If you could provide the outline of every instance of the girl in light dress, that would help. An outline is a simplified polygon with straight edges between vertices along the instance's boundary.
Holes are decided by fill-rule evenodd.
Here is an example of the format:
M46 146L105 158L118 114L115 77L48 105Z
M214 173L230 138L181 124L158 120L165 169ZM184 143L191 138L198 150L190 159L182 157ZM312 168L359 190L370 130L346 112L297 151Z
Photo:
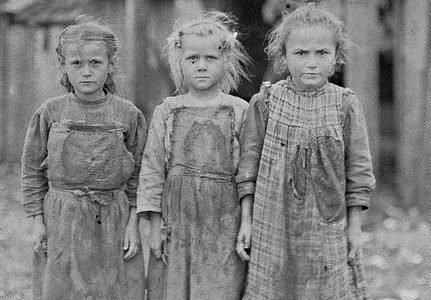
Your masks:
M240 152L241 133L248 103L227 93L237 87L242 76L247 78L246 67L249 62L248 57L238 40L233 17L220 12L211 12L182 24L178 24L168 40L169 62L173 79L180 95L167 98L155 109L142 162L138 192L138 213L149 217L151 225L149 240L151 250L148 279L148 299L240 299L243 289L246 267L235 251L236 239L241 219L241 210L235 180Z

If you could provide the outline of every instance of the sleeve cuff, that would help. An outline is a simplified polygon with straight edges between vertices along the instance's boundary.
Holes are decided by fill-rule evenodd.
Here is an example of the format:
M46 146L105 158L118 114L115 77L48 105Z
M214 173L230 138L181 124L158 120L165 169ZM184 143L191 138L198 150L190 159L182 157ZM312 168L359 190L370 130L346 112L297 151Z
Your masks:
M369 208L370 199L370 195L368 194L352 194L346 196L346 205L347 207L356 206L362 206L364 210Z
M39 210L38 210L34 212L26 212L26 217L28 218L33 217L37 215L41 215L43 214L43 210L41 209Z
M238 183L238 193L239 199L240 199L246 195L250 194L254 195L255 191L255 182L245 182L241 183Z
M137 208L136 213L156 212L161 213L161 207L158 205L154 205L148 204L146 205L139 205Z

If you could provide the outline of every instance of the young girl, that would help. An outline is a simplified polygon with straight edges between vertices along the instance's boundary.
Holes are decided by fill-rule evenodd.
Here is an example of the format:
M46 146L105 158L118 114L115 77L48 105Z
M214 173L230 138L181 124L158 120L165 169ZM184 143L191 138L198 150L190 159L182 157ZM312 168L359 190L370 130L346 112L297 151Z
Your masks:
M374 189L375 181L373 176L366 127L361 104L352 91L329 83L328 78L344 61L346 50L346 40L342 23L331 13L308 5L286 15L270 34L267 50L270 58L274 59L278 71L289 71L291 75L286 79L264 89L252 99L247 116L241 159L236 179L243 208L249 208L245 215L251 215L251 205L254 200L252 218L243 218L237 244L238 253L245 259L249 258L243 249L250 243L250 223L252 223L251 238L251 254L245 299L368 299L359 251L362 239L361 224L361 210L368 208L370 192Z
M245 266L235 252L235 243L241 216L241 211L234 179L238 165L240 148L239 141L247 104L244 100L226 94L237 87L241 77L247 77L244 67L250 62L232 29L235 24L232 18L220 12L206 13L202 18L178 26L168 40L169 62L174 82L181 95L168 98L155 109L149 132L147 144L144 151L138 191L138 213L144 213L150 217L151 228L149 240L151 251L148 279L148 299L240 299L245 275Z
M142 113L130 102L115 95L113 72L117 41L109 29L95 22L86 21L66 28L61 32L56 50L63 73L62 83L70 93L46 101L37 111L31 120L26 137L22 159L22 181L25 212L34 220L35 249L40 251L47 240L47 260L44 272L34 276L42 278L43 288L34 286L34 296L44 299L144 299L144 273L136 213L136 192L143 148L146 137L146 124Z

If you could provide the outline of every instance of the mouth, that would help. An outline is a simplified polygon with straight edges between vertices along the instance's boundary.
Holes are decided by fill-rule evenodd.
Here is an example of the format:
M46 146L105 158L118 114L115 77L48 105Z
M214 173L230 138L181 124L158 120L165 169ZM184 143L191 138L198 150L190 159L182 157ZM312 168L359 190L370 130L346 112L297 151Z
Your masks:
M93 84L96 82L92 81L81 81L80 84Z

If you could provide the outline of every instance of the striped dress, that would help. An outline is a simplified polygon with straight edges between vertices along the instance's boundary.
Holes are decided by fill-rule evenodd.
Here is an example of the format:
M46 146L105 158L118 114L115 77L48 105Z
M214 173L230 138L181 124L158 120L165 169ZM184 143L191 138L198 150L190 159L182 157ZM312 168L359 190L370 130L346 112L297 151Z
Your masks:
M360 206L367 208L369 204L369 194L374 188L375 182L373 176L365 122L361 106L353 92L329 83L312 92L299 91L293 86L292 79L288 78L262 91L252 99L247 116L242 153L237 179L239 195L254 194L251 258L244 299L368 299L360 253L352 263L347 261L347 242L346 231L348 206Z

